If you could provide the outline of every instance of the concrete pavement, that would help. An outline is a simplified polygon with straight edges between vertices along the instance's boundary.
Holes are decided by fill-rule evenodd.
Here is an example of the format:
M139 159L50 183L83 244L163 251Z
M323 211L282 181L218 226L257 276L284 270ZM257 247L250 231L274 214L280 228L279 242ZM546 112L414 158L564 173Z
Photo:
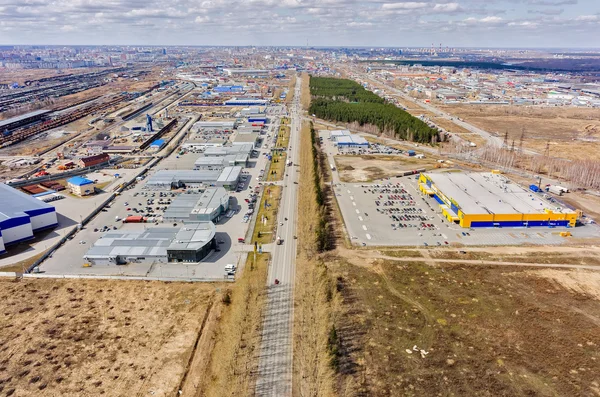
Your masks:
M267 286L268 290L267 305L264 317L262 339L259 360L258 377L255 390L257 396L268 396L279 397L292 396L292 355L293 345L292 341L293 319L293 294L295 275L296 241L294 237L296 228L298 184L293 183L298 181L298 172L286 172L287 176L283 177L284 187L278 215L278 226L277 235L283 239L283 245L274 245L271 251L273 255L268 275ZM297 78L294 100L290 110L291 122L290 149L287 157L296 163L299 155L300 111L299 100L300 96L301 78ZM279 280L279 284L275 286L275 279Z

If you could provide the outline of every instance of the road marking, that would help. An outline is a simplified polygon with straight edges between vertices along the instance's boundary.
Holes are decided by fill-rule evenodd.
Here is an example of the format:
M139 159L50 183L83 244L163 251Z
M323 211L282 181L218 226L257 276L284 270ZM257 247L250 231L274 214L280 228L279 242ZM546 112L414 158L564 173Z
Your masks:
M362 225L362 227L366 232L367 228L366 225Z
M357 209L355 209L356 213L359 214L360 214L360 211Z
M351 198L349 199L354 200L354 197L352 196L349 197Z
M355 206L356 206L356 204L353 200L352 205Z
M352 192L349 190L347 190L347 193L350 194Z
M361 221L363 221L363 220L362 216L360 216L357 218Z
M367 233L366 236L368 240L371 240L371 235Z

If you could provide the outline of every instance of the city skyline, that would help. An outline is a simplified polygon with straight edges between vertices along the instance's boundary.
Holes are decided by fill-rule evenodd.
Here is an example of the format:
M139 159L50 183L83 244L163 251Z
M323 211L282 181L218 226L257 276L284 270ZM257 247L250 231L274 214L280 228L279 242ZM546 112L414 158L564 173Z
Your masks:
M18 3L13 0L0 0L0 45L153 45L160 46L183 45L226 45L293 46L422 47L441 44L445 47L542 48L593 48L599 46L594 39L600 35L600 6L592 0L476 0L372 1L338 0L316 1L285 0L278 3L272 0L231 1L215 0L197 2L182 0L165 8L155 0L143 1L111 0L102 4L84 0L72 1L27 0Z

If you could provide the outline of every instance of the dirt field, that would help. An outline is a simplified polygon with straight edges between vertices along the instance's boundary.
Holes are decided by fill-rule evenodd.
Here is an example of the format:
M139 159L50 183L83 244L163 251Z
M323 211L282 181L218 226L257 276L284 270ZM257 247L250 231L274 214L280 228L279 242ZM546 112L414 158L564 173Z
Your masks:
M599 273L586 271L552 270L533 270L529 268L473 267L446 264L428 265L426 261L402 262L380 260L364 261L357 258L354 264L339 261L328 264L339 276L337 289L343 294L347 313L341 317L339 332L342 343L341 350L339 388L346 394L377 396L600 396L600 304L597 291L600 287Z
M2 308L0 319L0 389L3 396L110 396L139 395L174 396L185 371L207 309L218 285L125 281L75 280L28 280L15 282L0 278L0 304Z
M509 140L515 140L517 146L524 127L525 131L525 137L524 146L543 154L547 143L550 142L550 156L578 159L583 155L587 158L594 159L600 159L600 113L598 109L584 108L548 107L502 106L469 106L453 105L451 106L438 106L443 110L462 118L466 121L486 130L501 136L508 132Z
M429 158L419 159L400 156L368 155L337 155L334 157L340 177L340 180L344 182L368 182L373 180L386 178L398 175L400 171L412 170L416 168L423 168L430 169L434 168L436 161Z

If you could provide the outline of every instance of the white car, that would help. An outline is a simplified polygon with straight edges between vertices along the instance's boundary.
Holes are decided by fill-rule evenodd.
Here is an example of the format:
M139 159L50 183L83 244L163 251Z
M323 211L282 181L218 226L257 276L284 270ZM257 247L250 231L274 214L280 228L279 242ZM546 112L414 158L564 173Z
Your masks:
M236 266L233 264L227 264L225 267L225 271L228 272L235 272L236 270Z

